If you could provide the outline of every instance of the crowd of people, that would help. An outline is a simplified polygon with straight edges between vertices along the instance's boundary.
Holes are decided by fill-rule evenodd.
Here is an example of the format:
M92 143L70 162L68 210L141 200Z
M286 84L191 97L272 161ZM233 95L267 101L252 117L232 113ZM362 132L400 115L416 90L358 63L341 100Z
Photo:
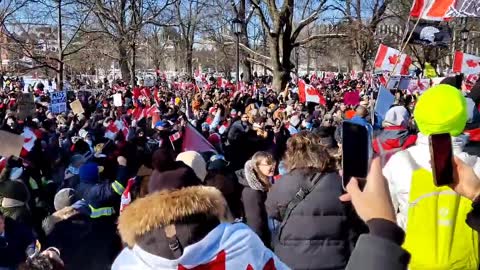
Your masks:
M320 104L301 101L295 79L282 92L270 89L270 80L257 78L247 88L237 90L212 84L206 85L186 84L160 79L154 87L146 87L141 80L133 88L121 83L99 92L69 95L67 104L79 99L84 112L75 111L67 105L67 112L55 114L49 108L49 95L43 88L33 89L36 105L36 112L22 119L17 117L17 101L23 87L3 88L0 94L1 130L24 136L25 143L20 156L1 157L0 166L0 270L27 269L115 269L404 269L478 269L480 264L478 234L480 227L480 169L479 148L474 135L479 123L480 81L467 93L463 91L461 77L448 78L421 94L395 89L395 101L383 117L373 114L378 90L371 80L342 77L303 79L319 90L325 99ZM368 127L373 155L365 187L360 188L357 179L353 178L346 187L342 185L342 148L342 123L346 120ZM442 133L451 134L454 154L452 185L441 187L434 186L428 136Z

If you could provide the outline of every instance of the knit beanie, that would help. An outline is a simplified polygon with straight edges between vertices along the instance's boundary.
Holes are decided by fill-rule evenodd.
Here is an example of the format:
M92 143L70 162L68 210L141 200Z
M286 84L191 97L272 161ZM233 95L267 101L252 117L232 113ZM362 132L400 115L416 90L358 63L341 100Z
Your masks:
M23 182L17 181L8 181L0 183L0 197L4 198L3 200L5 200L5 198L10 199L25 203L28 201L29 196L27 188ZM4 202L2 201L2 206L5 207Z
M191 168L192 168L195 173L199 179L203 182L207 174L206 165L206 163L202 156L198 153L194 151L187 151L180 153L177 157L176 161L181 161Z
M385 116L384 123L388 123L395 126L400 126L407 127L408 125L408 121L410 116L406 108L402 106L397 106L390 108L387 112Z
M73 205L78 199L75 194L75 190L71 188L64 188L57 192L57 193L54 198L54 206L56 211L58 211L66 207Z
M420 97L416 105L414 113L414 118L421 133L425 135L448 133L452 136L459 136L463 131L467 122L467 106L465 98L458 89L450 85L440 84L424 92Z
M80 183L81 182L86 183L93 184L97 183L99 178L99 171L98 166L96 163L92 162L88 162L80 167L79 174Z

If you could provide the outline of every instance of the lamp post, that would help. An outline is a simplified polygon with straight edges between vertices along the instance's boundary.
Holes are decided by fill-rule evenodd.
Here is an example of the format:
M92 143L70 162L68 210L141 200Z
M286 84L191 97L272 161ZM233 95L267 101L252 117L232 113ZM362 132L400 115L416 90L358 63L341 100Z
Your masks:
M462 41L462 51L466 53L468 48L467 45L467 39L468 41L470 31L467 28L467 18L464 18L462 24L463 22L463 28L460 32L460 36Z
M239 47L240 39L240 35L242 31L243 21L237 18L235 18L232 22L232 31L236 36L236 87L237 91L239 90L239 86L240 86L239 81L240 75L239 77L240 61L240 54Z

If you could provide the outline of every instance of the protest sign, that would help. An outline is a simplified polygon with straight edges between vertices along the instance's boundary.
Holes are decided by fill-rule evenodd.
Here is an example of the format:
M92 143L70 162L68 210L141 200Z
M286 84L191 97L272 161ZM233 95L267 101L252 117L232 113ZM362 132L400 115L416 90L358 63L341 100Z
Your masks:
M24 142L24 138L23 136L12 133L5 131L0 131L0 141L2 142L0 145L0 156L8 158L9 157L13 155L18 157L20 155Z
M349 91L344 94L344 104L348 106L348 105L355 106L359 104L360 100L360 96L358 91Z
M113 100L114 106L119 107L123 106L122 97L121 93L118 93L113 95Z
M67 105L66 107L67 100L67 96L65 91L60 91L62 92L52 92L50 95L51 100L50 103L50 109L52 113L57 114L62 113L67 111Z
M76 114L76 115L84 113L84 110L82 105L79 99L76 100L70 103L70 106L74 114Z
M387 112L388 111L395 100L395 96L387 89L385 87L381 86L379 90L378 97L375 106L375 112L377 115L379 121L383 122L383 118L384 119Z
M17 117L22 120L29 116L32 116L35 112L36 107L35 109L34 97L32 93L23 93L19 95L17 103Z
M387 84L387 89L397 89L404 90L408 89L409 84L410 82L410 78L405 76L391 76Z

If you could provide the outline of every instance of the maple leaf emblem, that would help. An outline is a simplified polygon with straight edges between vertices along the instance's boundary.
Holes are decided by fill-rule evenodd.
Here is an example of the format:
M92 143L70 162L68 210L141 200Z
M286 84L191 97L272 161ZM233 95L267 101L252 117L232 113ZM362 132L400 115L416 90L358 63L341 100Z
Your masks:
M388 58L388 59L390 63L390 64L394 64L398 63L399 59L399 56L396 54L393 55L389 57Z
M475 67L479 66L479 62L474 60L467 60L466 63L468 67L473 68L477 68Z

